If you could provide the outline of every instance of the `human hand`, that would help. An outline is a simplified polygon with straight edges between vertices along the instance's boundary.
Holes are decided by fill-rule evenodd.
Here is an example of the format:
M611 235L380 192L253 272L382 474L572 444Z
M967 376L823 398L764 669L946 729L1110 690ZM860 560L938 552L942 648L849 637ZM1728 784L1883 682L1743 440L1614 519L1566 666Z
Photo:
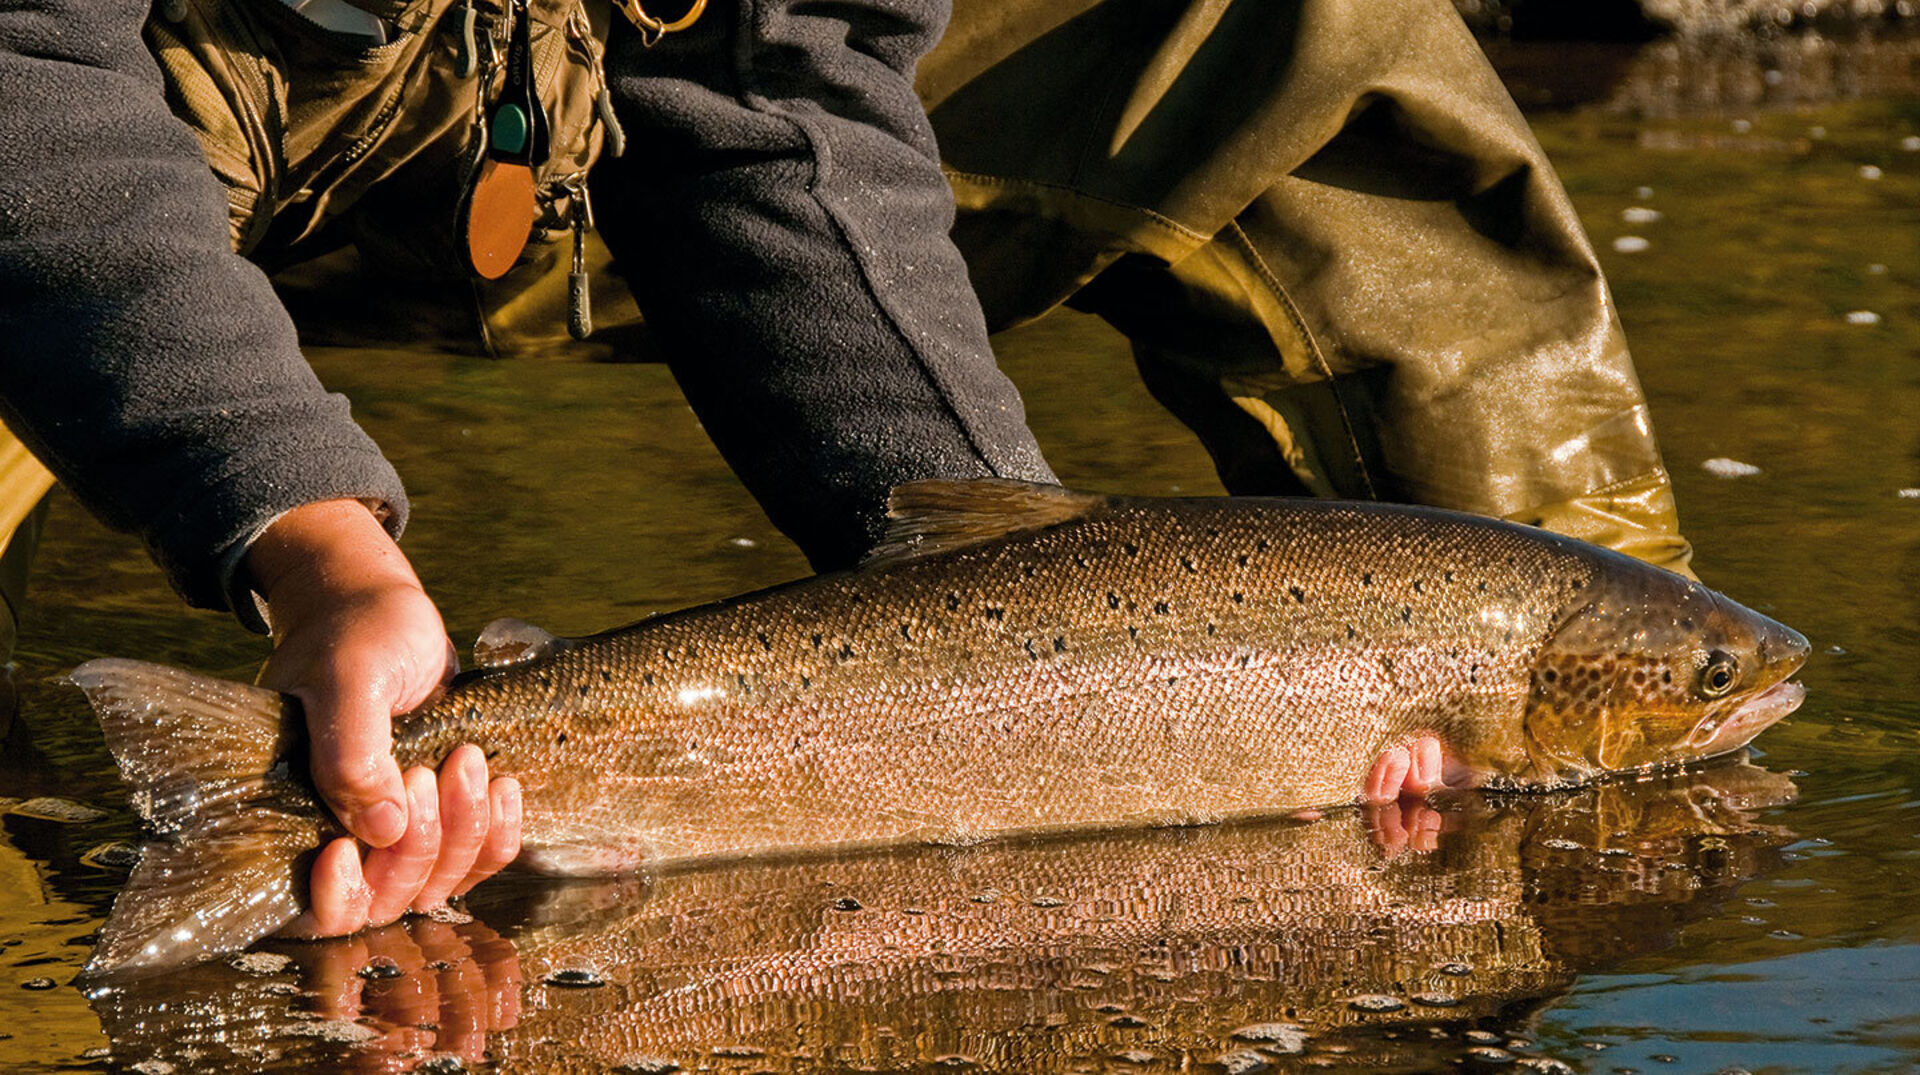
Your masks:
M424 911L500 869L519 852L520 816L519 785L509 777L489 781L483 756L476 746L461 746L444 759L438 772L418 766L402 774L392 754L391 718L429 701L454 670L452 648L437 612L405 557L366 507L353 499L306 504L277 519L249 549L245 566L269 605L276 645L260 683L301 699L309 732L311 774L322 797L352 835L373 848L362 861L356 840L342 837L322 848L311 873L309 910L286 928L293 935L329 936L391 922L411 907Z

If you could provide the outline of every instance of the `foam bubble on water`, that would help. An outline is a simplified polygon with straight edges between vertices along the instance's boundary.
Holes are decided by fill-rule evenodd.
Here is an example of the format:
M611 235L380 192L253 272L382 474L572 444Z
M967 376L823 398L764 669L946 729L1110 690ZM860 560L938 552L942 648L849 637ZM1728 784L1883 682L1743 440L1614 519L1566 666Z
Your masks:
M1898 490L1896 496L1901 499L1920 499L1920 487L1906 487Z
M1622 211L1621 216L1622 221L1629 224L1648 224L1657 222L1663 218L1663 214L1658 210L1642 206L1633 206Z
M1874 311L1868 310L1854 310L1844 315L1845 322L1851 325L1867 326L1878 325L1881 321L1881 315Z
M1702 468L1713 476L1725 479L1733 479L1759 475L1762 471L1760 467L1726 457L1715 457L1702 462Z
M1744 134L1751 131L1752 125L1750 121L1745 119L1737 119L1732 121L1731 128L1735 133Z
M1866 266L1866 272L1870 275L1885 275L1888 270L1886 265L1882 263L1872 263Z
M1808 129L1808 137L1814 140L1823 140L1827 138L1828 132L1826 128L1820 125L1815 125Z
M1899 144L1900 149L1907 152L1920 152L1920 136L1910 136L1902 137Z
M1859 177L1865 180L1878 180L1882 178L1883 174L1882 169L1874 165L1862 165L1858 170Z
M1636 188L1632 195L1638 200L1643 201L1653 198L1654 190L1649 186L1642 185Z
M1643 252L1650 248L1650 242L1642 236L1623 236L1615 239L1612 244L1612 248L1618 253L1629 254Z
M315 1038L338 1043L356 1043L368 1041L380 1036L380 1032L372 1027L344 1019L322 1019L317 1021L291 1024L283 1028L283 1034Z

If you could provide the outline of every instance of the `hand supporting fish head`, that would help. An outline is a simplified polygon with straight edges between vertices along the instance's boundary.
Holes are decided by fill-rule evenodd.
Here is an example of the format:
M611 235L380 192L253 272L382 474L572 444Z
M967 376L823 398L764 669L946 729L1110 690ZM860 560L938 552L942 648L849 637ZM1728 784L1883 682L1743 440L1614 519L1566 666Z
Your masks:
M1810 646L1800 633L1687 579L1611 554L1595 564L1594 574L1573 584L1569 610L1535 655L1524 721L1526 747L1532 771L1524 782L1548 784L1578 781L1600 772L1630 770L1698 760L1734 751L1799 707L1806 689L1789 679L1805 662Z

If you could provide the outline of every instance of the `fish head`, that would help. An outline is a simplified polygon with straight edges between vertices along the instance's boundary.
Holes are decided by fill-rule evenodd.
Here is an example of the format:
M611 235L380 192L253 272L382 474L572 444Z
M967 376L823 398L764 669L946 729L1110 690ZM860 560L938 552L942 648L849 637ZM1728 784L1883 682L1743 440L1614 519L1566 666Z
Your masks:
M1600 773L1686 762L1735 751L1799 706L1806 689L1789 678L1804 664L1810 645L1800 633L1681 576L1609 553L1590 575L1572 585L1566 611L1537 652L1532 667L1523 727L1534 783L1572 783Z

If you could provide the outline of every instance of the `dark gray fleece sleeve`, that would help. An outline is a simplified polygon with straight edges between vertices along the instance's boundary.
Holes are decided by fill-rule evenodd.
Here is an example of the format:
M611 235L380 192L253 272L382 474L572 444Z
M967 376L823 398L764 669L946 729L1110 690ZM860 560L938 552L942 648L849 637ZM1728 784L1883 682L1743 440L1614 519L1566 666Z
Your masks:
M945 27L946 0L852 0L827 4L771 0L714 0L697 25L648 49L617 15L609 62L612 87L630 147L625 158L604 163L594 177L598 223L668 354L673 371L717 446L772 518L820 568L845 566L869 548L881 531L887 489L910 478L999 476L1051 482L1014 387L994 365L980 308L949 232L954 210L928 121L912 87L913 67Z
M346 400L323 389L298 351L293 327L261 272L229 250L225 200L193 136L166 108L160 76L139 35L149 5L131 0L17 0L0 6L0 396L6 422L81 500L109 525L140 534L179 592L197 607L229 608L224 572L236 548L280 514L303 503L343 496L385 501L394 534L403 526L407 504L396 473L349 416Z

